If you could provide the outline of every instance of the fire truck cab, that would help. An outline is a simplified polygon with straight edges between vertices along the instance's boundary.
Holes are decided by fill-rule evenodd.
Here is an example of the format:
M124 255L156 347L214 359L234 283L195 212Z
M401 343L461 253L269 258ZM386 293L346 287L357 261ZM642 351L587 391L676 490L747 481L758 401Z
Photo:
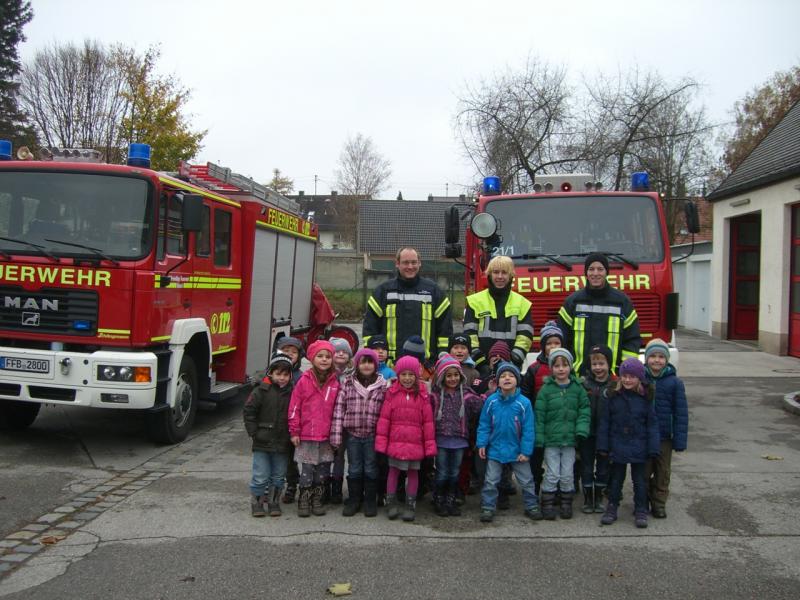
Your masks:
M659 194L649 191L646 173L634 173L630 191L607 191L588 174L538 175L531 194L502 194L498 177L488 177L484 182L484 194L467 206L453 206L445 215L446 255L456 259L463 255L459 236L459 220L471 216L463 254L465 262L465 294L481 291L487 287L485 268L490 258L500 255L511 256L515 265L514 289L532 301L532 316L537 332L546 321L554 319L567 296L585 286L583 263L588 253L599 252L606 254L610 261L609 284L626 293L634 303L644 344L656 336L670 343L671 361L677 365L678 356L673 329L677 326L678 295L673 292L671 259L664 212ZM534 353L529 355L527 363L536 358ZM532 350L539 344L537 335Z
M0 188L0 421L13 428L25 428L35 420L42 403L146 410L149 434L157 441L170 444L183 440L190 430L200 399L223 400L255 381L266 367L275 336L309 328L317 228L293 211L290 202L250 180L212 164L201 166L182 165L178 175L151 171L148 146L132 144L127 165L100 164L91 150L44 151L46 160L11 160L10 143L0 143Z

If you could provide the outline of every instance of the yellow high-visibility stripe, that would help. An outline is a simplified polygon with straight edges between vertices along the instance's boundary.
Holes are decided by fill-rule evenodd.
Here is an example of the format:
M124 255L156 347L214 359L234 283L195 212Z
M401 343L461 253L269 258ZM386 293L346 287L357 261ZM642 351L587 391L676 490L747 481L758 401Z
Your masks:
M164 335L166 336L161 336L151 337L151 341L157 342L158 341L165 341L171 339L171 335Z
M130 335L131 331L129 330L107 329L102 329L98 328L97 331L99 333L113 334L122 335Z
M523 335L517 335L514 341L514 346L519 348L523 350L527 353L531 346L532 341L531 338Z
M575 334L574 342L575 356L574 371L578 373L583 361L585 332L586 321L585 317L576 317L574 320L574 336Z
M396 304L389 304L386 308L386 330L388 350L390 355L396 358L397 342L396 317Z
M435 318L438 319L450 306L450 300L446 296L434 313Z
M638 319L638 315L635 309L631 311L631 313L625 320L623 324L623 328L627 329L629 327Z
M450 348L448 348L449 342L449 338L445 337L439 337L438 340L438 348L441 350L446 351Z
M609 315L608 322L608 330L607 345L612 351L612 361L611 370L613 371L618 359L619 351L619 343L620 323L621 319L617 316Z
M377 301L373 296L370 296L368 303L369 306L378 317L381 318L385 315L381 307Z
M238 348L236 347L226 347L212 352L212 355L217 355L234 351Z
M570 316L566 309L562 306L559 311L559 315L564 321L568 326L572 327L573 325L573 317Z
M259 227L270 229L284 233L291 236L301 237L302 238L313 241L317 241L317 237L299 232L289 230L261 221L256 221L256 225Z
M624 360L628 358L634 357L638 357L638 353L637 352L633 352L626 350L623 349L621 355L622 359Z
M431 338L431 328L433 312L432 305L423 303L422 306L422 327L421 336L425 342L425 357L430 358L429 341Z
M478 348L480 344L477 334L471 334L469 337L472 349Z

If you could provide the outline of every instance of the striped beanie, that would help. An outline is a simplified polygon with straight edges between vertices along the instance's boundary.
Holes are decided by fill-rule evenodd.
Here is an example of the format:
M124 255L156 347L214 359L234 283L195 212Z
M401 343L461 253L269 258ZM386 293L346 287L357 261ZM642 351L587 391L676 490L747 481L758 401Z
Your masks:
M652 354L656 352L661 352L666 358L668 362L670 359L670 351L668 346L666 342L659 338L654 338L646 345L645 350L645 361Z
M508 361L504 361L498 364L496 372L496 376L499 380L500 375L505 372L511 372L516 379L518 387L521 381L521 375L519 369L512 362Z
M498 356L504 361L511 361L511 356L510 351L508 346L505 342L501 341L496 341L490 348L488 353L488 357Z
M564 333L554 320L550 320L545 323L540 332L540 343L542 350L545 346L547 341L550 337L558 337L563 345L564 339Z
M565 348L556 348L551 351L548 357L548 363L551 369L552 369L555 359L559 357L563 357L567 362L571 371L573 369L574 359L571 353Z

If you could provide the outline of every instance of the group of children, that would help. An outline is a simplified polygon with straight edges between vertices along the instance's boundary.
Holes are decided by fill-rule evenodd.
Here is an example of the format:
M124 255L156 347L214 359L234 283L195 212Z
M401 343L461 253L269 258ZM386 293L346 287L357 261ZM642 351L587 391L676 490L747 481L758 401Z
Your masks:
M432 368L425 369L417 340L411 338L391 369L387 364L387 340L378 334L354 354L345 340L319 340L309 344L306 355L312 366L300 374L302 347L294 338L281 338L263 381L254 389L244 406L245 427L253 442L253 467L250 485L252 516L281 515L281 495L286 503L294 500L294 490L283 494L287 468L294 462L299 488L297 516L324 515L326 501L341 502L341 480L346 455L348 496L342 514L350 517L362 509L366 517L374 517L383 504L389 519L415 520L417 499L432 458L433 507L439 516L457 516L471 481L481 488L480 521L491 523L498 508L508 508L508 495L514 491L511 474L521 489L525 515L532 520L570 518L577 483L584 491L583 513L602 513L602 524L615 523L628 464L633 482L635 526L646 527L648 513L663 519L669 490L671 452L686 449L688 413L684 387L669 360L669 347L657 338L645 348L645 365L636 357L622 362L618 377L612 373L612 350L599 344L590 350L587 374L580 379L573 371L573 356L562 346L564 335L554 322L546 323L540 334L541 353L523 375L511 360L507 344L498 341L490 351L484 373L471 362L469 337L458 333L450 338L449 353L442 353Z

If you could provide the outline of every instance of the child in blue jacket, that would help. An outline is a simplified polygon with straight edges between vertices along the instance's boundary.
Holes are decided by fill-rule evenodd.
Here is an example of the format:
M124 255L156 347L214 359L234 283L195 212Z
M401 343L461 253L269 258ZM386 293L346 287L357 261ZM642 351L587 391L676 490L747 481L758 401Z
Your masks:
M493 520L498 498L498 488L504 465L510 465L522 490L526 516L534 520L540 520L542 516L535 490L533 478L528 463L534 448L535 428L533 410L529 399L522 395L519 389L521 378L520 372L512 362L501 362L496 369L497 390L488 397L482 409L477 432L477 445L479 456L487 460L485 478L481 498L481 512L480 521L488 523Z
M647 491L645 479L645 464L647 459L658 456L660 443L658 423L652 401L652 388L647 386L644 366L636 356L624 360L619 369L619 385L606 391L607 401L602 414L597 434L597 452L603 455L608 454L611 461L609 499L606 510L601 519L602 525L612 525L617 519L618 507L628 465L630 464L634 491L634 514L636 528L647 528Z
M646 465L645 477L647 482L651 512L654 518L666 518L665 506L669 493L672 451L681 452L687 448L688 426L688 408L684 384L676 374L675 367L669 363L670 354L668 346L663 340L657 338L650 341L645 348L645 358L648 381L655 386L655 410L659 425L660 437L660 457L649 460Z

